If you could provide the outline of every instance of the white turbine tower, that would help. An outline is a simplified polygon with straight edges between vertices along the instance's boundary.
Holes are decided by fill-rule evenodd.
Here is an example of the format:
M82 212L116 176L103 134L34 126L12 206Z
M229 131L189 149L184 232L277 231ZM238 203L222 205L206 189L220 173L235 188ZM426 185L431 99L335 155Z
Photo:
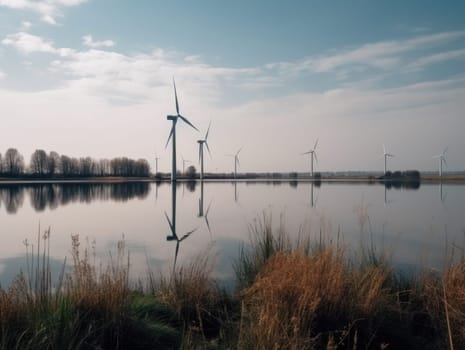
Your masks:
M171 138L172 138L172 168L171 181L174 182L176 181L176 124L179 118L187 124L193 128L198 131L198 129L184 117L179 113L179 107L177 95L175 81L173 77L173 82L175 97L176 111L176 115L168 115L167 120L172 120L172 126L165 148L166 148Z
M237 176L237 166L240 165L240 164L238 156L241 151L243 147L242 147L234 154L229 154L228 156L234 157L234 178L238 177Z
M317 139L313 148L307 152L301 154L303 155L310 154L311 160L311 169L310 176L313 177L314 175L314 170L313 172L314 164L314 157L317 162L318 162L318 160L316 152L316 148L319 140Z
M387 158L390 157L394 157L394 155L386 152L386 149L384 143L383 145L383 156L381 157L384 157L384 175L386 175L387 169Z
M446 147L443 152L439 155L433 156L433 159L439 159L439 176L442 177L443 167L443 163L447 166L446 158L446 154L448 147Z
M202 182L204 175L204 158L203 145L205 144L210 155L211 157L211 154L207 140L208 138L211 122L210 123L206 133L205 138L197 141L199 144L199 161L201 166L200 173L200 179Z

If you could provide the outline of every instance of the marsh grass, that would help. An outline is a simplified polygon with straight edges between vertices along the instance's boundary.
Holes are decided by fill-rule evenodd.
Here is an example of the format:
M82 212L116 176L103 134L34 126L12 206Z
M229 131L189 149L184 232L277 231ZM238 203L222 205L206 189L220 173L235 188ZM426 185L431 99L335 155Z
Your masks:
M242 248L235 269L239 285L238 293L241 306L238 336L238 349L360 349L401 348L423 349L464 348L465 332L465 258L456 259L451 252L443 272L424 271L418 275L404 275L393 270L389 252L384 250L377 251L371 239L356 251L352 251L338 238L332 241L322 232L314 238L299 236L293 243L281 226L273 232L270 217L263 215L263 221L251 228L252 238L249 246ZM366 215L360 219L369 224L369 219ZM372 233L369 227L370 238Z
M159 288L153 292L160 301L174 310L177 316L177 320L183 332L183 342L181 347L186 349L197 348L216 348L219 342L223 344L234 342L231 330L235 328L234 322L231 318L232 314L233 302L230 297L212 278L213 263L211 255L208 250L199 255L188 264L175 270L174 274L168 278L161 278Z
M0 349L126 349L129 345L134 349L145 349L156 348L162 344L175 350L179 342L179 333L170 325L163 322L158 316L158 310L151 304L145 306L139 301L141 297L129 288L129 256L126 250L124 240L118 242L116 256L110 255L110 262L106 268L97 267L91 258L92 254L88 245L82 249L80 245L79 236L72 236L72 246L73 268L65 274L65 261L57 282L53 286L50 266L50 228L41 234L40 229L36 247L26 242L27 255L26 273L21 272L7 290L0 290ZM148 309L152 311L143 313Z
M129 278L130 258L123 238L117 245L115 254L110 253L108 265L95 263L95 242L82 244L78 236L72 236L71 243L72 266L68 269L64 260L58 279L52 278L50 266L50 229L39 231L34 245L26 241L26 270L20 273L8 289L0 289L0 349L301 349L465 349L465 259L462 249L452 249L443 271L424 271L416 275L401 275L393 269L388 252L375 250L371 240L356 251L349 249L338 234L335 240L321 229L314 237L300 232L295 240L286 232L283 217L275 227L270 215L265 214L250 226L250 243L242 247L235 265L237 289L230 295L219 287L212 276L215 260L209 250L202 252L193 260L177 268L168 276L156 276L149 270L145 288L132 286Z

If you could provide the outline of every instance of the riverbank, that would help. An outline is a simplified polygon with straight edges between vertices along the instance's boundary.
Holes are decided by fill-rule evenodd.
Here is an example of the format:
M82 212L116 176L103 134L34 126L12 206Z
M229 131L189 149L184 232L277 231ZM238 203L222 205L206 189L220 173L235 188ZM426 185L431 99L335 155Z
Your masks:
M404 182L406 183L411 182L440 183L465 183L465 174L448 174L441 177L438 175L421 175L420 178L413 179L409 178L383 178L379 176L369 175L362 175L358 176L350 175L333 175L317 177L294 177L263 175L243 175L241 174L236 177L223 175L220 176L210 175L205 176L204 182L220 182L225 181L229 182L233 181L242 182L311 182L315 183L324 182L338 182L349 183L353 182L364 183ZM0 184L21 184L80 183L116 183L139 182L171 182L170 178L167 174L166 176L156 177L85 177L65 178L61 177L49 178L40 178L22 177L14 178L0 177ZM179 177L178 182L199 181L198 177L193 179L184 177Z
M19 274L10 289L0 291L0 349L189 349L271 349L387 349L391 348L428 349L461 348L465 345L465 261L462 250L451 250L443 271L422 271L415 275L405 276L394 270L387 253L362 246L356 251L350 251L341 240L334 241L323 237L301 237L294 242L282 229L273 230L270 218L265 217L251 228L251 241L242 248L238 260L233 262L236 273L236 290L229 294L219 287L211 274L215 261L208 251L202 253L190 263L177 268L171 275L159 276L149 271L146 278L134 283L129 280L130 260L124 241L120 241L107 267L93 265L91 248L82 246L78 236L71 237L72 271L65 274L65 262L57 283L53 285L49 262L50 230L39 232L35 248L26 241L27 269Z

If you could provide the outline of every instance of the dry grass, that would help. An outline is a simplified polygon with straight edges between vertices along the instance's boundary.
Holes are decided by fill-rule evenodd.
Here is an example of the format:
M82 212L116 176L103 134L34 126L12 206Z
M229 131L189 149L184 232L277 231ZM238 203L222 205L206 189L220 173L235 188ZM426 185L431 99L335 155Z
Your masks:
M177 269L174 274L168 279L162 279L156 297L171 308L175 310L184 333L184 338L182 347L187 349L199 347L204 348L219 338L227 338L230 331L226 328L232 328L231 322L229 317L231 301L227 295L217 286L212 277L213 266L211 256L208 251L198 255L193 261L188 264Z
M340 344L349 342L349 332L345 330L354 325L356 321L373 317L386 306L386 301L389 297L385 285L391 273L379 267L363 271L350 271L346 265L345 250L341 248L333 248L329 247L312 256L305 255L298 251L290 253L277 253L266 262L251 287L244 292L241 335L239 343L241 348L276 349L301 349L310 348L329 342L330 336Z
M111 319L117 319L122 312L130 290L129 285L129 255L125 248L125 243L124 239L117 243L117 251L115 259L110 253L111 262L103 271L97 271L97 267L91 261L91 254L89 247L85 247L81 253L79 236L73 234L72 239L72 255L74 264L72 273L67 275L65 287L65 294L76 305L87 308L100 309L105 315Z

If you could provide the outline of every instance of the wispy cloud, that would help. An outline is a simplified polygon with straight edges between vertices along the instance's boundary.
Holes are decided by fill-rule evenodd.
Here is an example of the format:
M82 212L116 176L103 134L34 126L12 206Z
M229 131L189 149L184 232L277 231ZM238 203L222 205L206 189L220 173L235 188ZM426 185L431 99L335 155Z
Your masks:
M62 8L68 7L77 6L87 1L88 0L0 0L0 7L7 7L12 9L32 11L40 15L41 20L50 24L54 25L58 25L57 19L63 16Z
M17 32L19 33L11 34L7 35L5 39L2 40L2 44L13 47L23 54L29 54L39 52L46 53L57 54L64 57L70 55L74 50L67 48L55 48L53 42L47 39L34 35L24 32Z
M411 39L388 41L384 41L362 45L362 46L330 53L315 57L308 57L298 61L292 62L281 62L269 64L265 68L279 70L288 74L297 74L303 72L310 72L319 73L334 72L339 69L343 68L346 72L349 67L360 70L360 67L374 68L381 70L388 70L398 66L404 59L403 54L416 51L423 48L437 47L454 40L465 37L465 31L452 31L418 36Z
M26 31L28 30L32 27L32 23L28 21L23 21L21 24L20 30L22 31Z
M408 65L408 68L412 69L416 69L418 70L423 68L428 65L440 63L453 60L465 59L465 49L458 50L453 50L439 53L426 56L420 58Z
M115 45L114 41L110 40L98 41L94 41L91 35L87 35L82 37L84 45L92 48L107 47L112 47Z
M26 56L36 52L46 53L57 56L49 62L49 71L66 80L60 82L107 100L122 100L126 103L138 103L143 100L152 99L155 92L161 87L165 88L173 76L182 76L185 84L192 87L197 96L202 95L204 100L217 101L232 91L243 100L247 100L253 91L263 96L267 94L266 89L284 89L289 95L289 82L298 79L312 77L321 73L328 73L333 78L334 88L351 86L368 88L381 87L382 81L399 72L399 67L415 66L417 70L429 64L465 57L465 50L460 50L441 52L444 44L450 41L465 37L465 31L456 31L417 36L409 39L366 44L358 47L330 52L322 55L306 57L298 61L271 63L253 67L234 68L207 64L199 55L184 55L174 52L157 49L147 53L135 53L127 54L115 51L112 40L95 41L91 35L82 36L83 44L88 47L80 50L56 47L51 40L25 32L20 32L8 35L2 40L3 44L14 48ZM425 48L436 53L418 59L418 51ZM359 74L358 80L353 78L353 74Z

